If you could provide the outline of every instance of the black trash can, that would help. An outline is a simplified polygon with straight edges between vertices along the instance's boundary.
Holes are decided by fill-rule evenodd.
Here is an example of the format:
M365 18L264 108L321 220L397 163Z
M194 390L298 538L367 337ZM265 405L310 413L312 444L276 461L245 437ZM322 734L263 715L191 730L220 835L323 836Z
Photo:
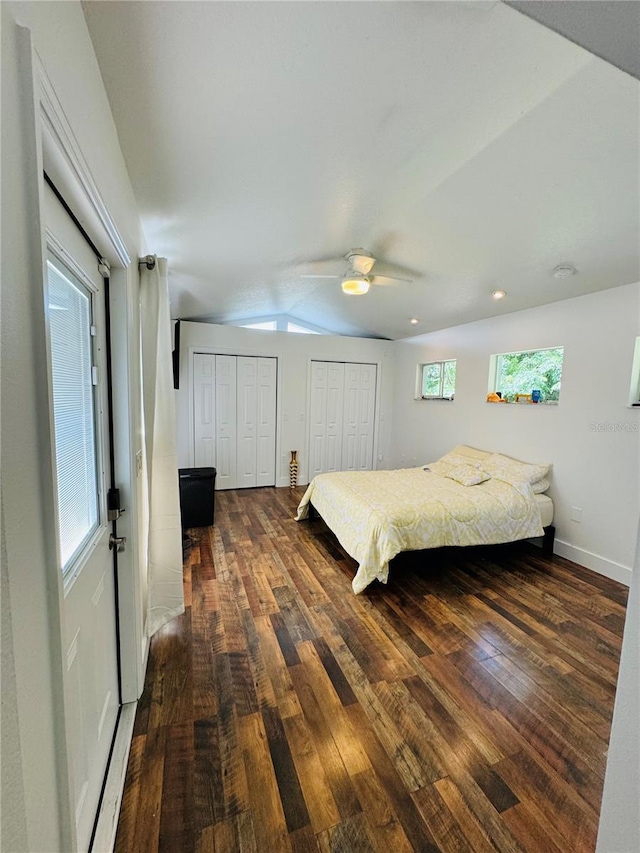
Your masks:
M200 527L214 525L214 504L216 468L209 467L179 469L180 503L181 508L182 528Z

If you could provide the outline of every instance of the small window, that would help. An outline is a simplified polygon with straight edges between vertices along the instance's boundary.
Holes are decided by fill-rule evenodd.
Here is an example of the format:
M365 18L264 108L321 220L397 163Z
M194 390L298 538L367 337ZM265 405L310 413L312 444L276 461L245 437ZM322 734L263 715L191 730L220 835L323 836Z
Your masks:
M438 399L453 400L455 391L456 369L456 360L447 360L445 361L433 362L420 365L419 372L420 385L419 390L420 399Z
M241 324L242 329L243 328L275 331L277 331L277 320L271 320L271 321L267 321L251 323L247 324Z
M546 403L558 403L560 395L564 347L555 347L546 349L500 354L493 357L489 390L498 392L503 400L510 402L520 399Z
M293 333L304 334L321 334L314 329L294 323L288 321L287 326L287 332Z

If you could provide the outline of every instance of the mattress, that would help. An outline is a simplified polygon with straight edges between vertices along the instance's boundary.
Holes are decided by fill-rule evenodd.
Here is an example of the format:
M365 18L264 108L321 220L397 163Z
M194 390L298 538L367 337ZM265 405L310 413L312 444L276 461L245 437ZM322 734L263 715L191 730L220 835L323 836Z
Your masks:
M534 496L539 510L540 511L541 523L544 528L548 526L553 522L554 508L552 500L546 494L538 494Z
M298 508L297 521L306 518L311 502L345 549L360 564L353 582L354 592L359 593L375 578L386 583L389 560L402 551L454 546L502 543L543 536L540 506L548 517L550 501L545 495L534 496L527 483L508 483L495 478L467 488L452 480L421 468L387 471L342 472L318 475L309 486Z

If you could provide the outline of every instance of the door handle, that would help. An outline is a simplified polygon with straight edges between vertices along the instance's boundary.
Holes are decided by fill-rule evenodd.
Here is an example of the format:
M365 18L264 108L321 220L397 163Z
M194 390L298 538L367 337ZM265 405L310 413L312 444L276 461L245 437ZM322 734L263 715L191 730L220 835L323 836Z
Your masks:
M125 551L126 545L126 537L119 537L115 536L111 533L109 536L109 550L113 550L115 547L116 553L121 553Z

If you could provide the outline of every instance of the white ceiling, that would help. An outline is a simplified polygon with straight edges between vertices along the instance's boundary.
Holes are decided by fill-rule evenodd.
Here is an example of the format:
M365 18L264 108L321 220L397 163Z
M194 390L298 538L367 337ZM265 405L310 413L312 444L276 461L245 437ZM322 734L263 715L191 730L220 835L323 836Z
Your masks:
M98 2L83 3L150 249L169 259L172 316L218 322L285 313L343 334L359 334L396 339L639 280L639 81L499 2ZM314 269L342 271L346 264L313 266L313 259L335 257L362 245L381 259L414 271L414 283L373 289L364 298L343 295L338 281L301 279L300 274ZM580 274L560 282L551 276L553 266L570 261ZM501 304L490 299L494 289L508 291Z

